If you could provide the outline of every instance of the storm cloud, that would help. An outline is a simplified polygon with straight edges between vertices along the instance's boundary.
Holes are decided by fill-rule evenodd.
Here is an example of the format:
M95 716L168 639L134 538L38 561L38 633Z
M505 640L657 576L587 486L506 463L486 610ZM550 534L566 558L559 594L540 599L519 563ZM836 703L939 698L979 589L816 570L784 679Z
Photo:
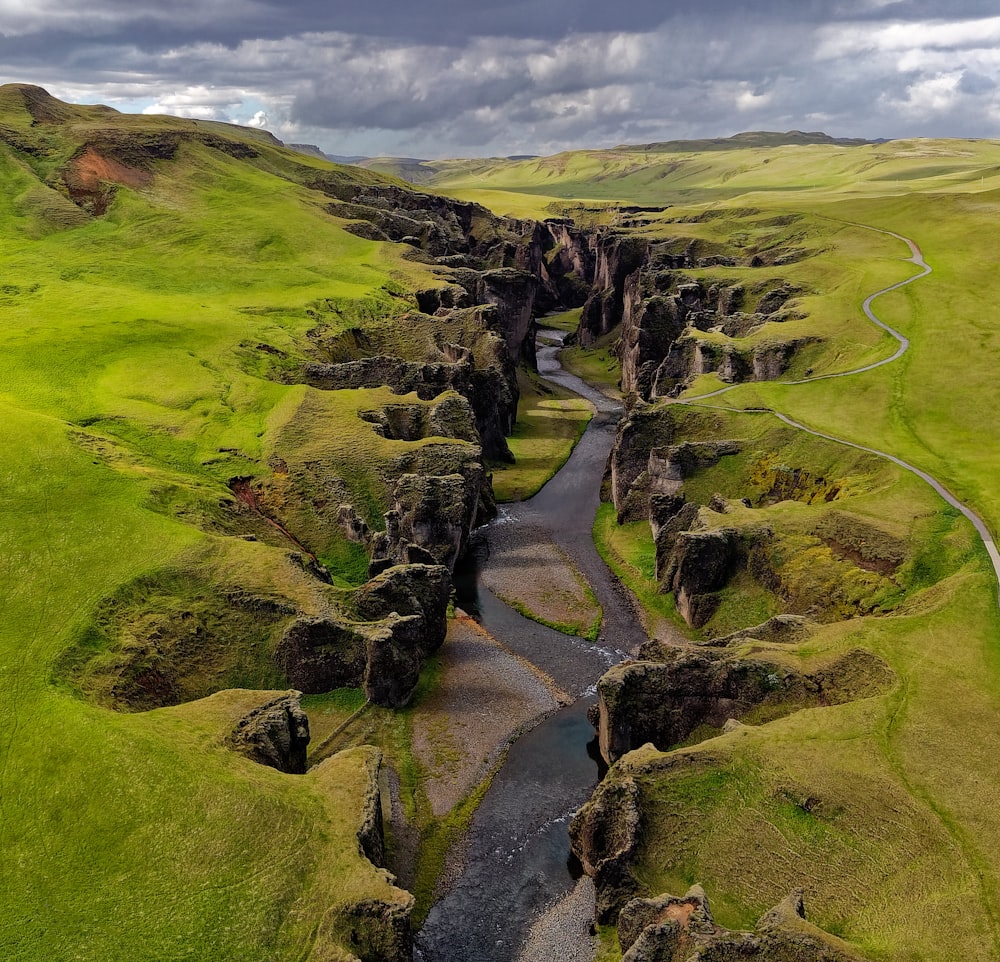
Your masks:
M648 0L617 4L601 0L518 0L503 4L470 3L466 0L371 0L346 4L303 0L206 0L57 2L53 0L0 0L0 80L38 83L66 100L266 126L285 141L312 142L333 153L391 154L430 157L525 153L727 134L750 129L809 129L841 136L1000 136L1000 19L992 2L927 3L920 0L843 0L833 3L769 0L751 5L723 0L679 4Z

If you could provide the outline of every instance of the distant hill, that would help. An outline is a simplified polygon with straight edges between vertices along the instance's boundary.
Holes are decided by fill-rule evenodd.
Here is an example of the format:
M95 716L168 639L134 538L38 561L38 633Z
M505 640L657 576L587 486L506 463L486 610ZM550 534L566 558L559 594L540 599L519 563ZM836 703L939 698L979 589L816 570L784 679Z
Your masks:
M440 169L439 162L416 158L396 157L375 157L373 158L361 158L356 161L357 165L378 173L399 178L418 185L429 184L438 174Z
M284 146L299 153L323 159L329 159L327 156L318 146L310 144L289 143L285 142Z
M324 157L334 163L352 165L359 165L363 162L369 159L366 155L340 155L327 153L323 153Z
M640 145L621 145L615 150L640 150L675 153L684 152L693 152L806 145L820 145L853 147L876 143L884 143L885 139L869 140L861 138L834 138L822 132L805 132L795 130L785 132L759 131L750 131L738 133L730 137L659 142Z
M285 143L284 146L299 153L340 164L353 165L358 165L359 163L368 159L365 155L338 155L326 153L318 146L313 144L291 143Z

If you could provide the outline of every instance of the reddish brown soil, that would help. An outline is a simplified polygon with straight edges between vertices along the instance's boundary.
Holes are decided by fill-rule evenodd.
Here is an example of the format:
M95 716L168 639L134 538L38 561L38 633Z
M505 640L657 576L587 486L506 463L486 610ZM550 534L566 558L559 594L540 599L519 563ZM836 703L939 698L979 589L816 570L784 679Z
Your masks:
M92 147L88 147L84 153L71 161L66 179L68 184L71 178L76 183L72 185L88 191L99 189L102 183L113 183L134 188L142 188L148 186L152 180L152 174L148 171L128 167L113 159L99 154Z

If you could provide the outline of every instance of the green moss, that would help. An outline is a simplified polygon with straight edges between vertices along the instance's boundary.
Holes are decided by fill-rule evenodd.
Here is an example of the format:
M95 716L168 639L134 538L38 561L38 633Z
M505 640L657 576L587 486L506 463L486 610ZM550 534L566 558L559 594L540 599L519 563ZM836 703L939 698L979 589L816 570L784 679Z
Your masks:
M614 350L618 331L614 331L597 339L593 346L585 347L575 346L563 349L560 353L560 361L566 370L613 397L620 397L621 363Z
M603 503L598 508L593 529L595 545L606 564L637 599L647 632L654 637L661 628L691 634L689 630L677 613L672 593L660 593L660 586L655 577L655 547L648 522L632 522L618 526L614 505Z
M491 463L494 491L498 502L522 501L536 494L568 459L575 445L585 430L592 416L592 408L585 400L555 385L521 371L519 375L520 396L517 425L508 442L516 464Z

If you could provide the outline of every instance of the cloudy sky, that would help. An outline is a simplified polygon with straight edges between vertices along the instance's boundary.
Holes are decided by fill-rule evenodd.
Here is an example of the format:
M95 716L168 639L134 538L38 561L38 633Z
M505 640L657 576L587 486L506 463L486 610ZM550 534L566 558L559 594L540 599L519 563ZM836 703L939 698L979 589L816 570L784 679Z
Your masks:
M429 157L549 153L568 148L731 134L743 130L822 130L837 136L886 137L923 136L1000 137L1000 6L992 0L650 0L251 0L0 0L0 81L32 82L75 102L265 126L285 141L314 143L335 154L386 154Z

